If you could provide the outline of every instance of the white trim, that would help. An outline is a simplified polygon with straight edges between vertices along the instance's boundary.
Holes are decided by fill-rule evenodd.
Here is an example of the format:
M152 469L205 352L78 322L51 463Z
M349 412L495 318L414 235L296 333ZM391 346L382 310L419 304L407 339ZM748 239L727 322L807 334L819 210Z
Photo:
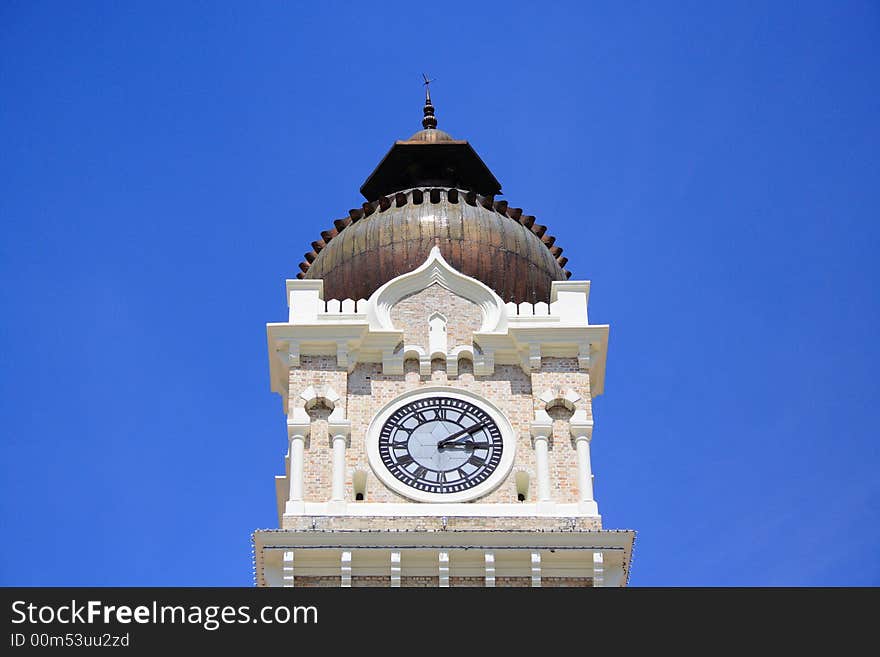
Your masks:
M448 355L448 336L447 332L448 324L447 318L441 313L435 311L428 319L429 334L428 335L428 353L431 359L436 358L441 358L446 359Z
M537 551L531 551L531 587L541 587L541 554Z
M516 435L506 415L486 398L467 390L438 386L429 386L408 391L385 405L375 415L366 432L366 440L368 459L373 472L387 487L401 495L420 502L444 503L466 502L484 496L499 486L504 480L513 466L516 448ZM396 478L384 465L379 455L379 435L382 427L389 416L401 406L420 399L435 396L444 396L477 404L490 415L501 432L503 445L501 460L495 471L484 481L469 490L445 494L425 492L411 488Z
M593 570L592 574L593 584L594 587L604 587L605 583L604 582L605 564L604 553L600 551L593 552Z
M344 588L351 587L352 565L352 552L349 550L345 550L341 552L340 567L340 571L341 581L340 586Z
M391 563L390 572L391 580L390 587L401 587L401 553L398 549L391 552Z
M475 548L494 555L496 575L515 563L518 568L525 565L520 575L528 575L529 553L534 551L573 550L574 559L564 570L577 571L576 576L594 576L594 552L602 553L603 585L614 587L626 586L631 563L635 532L631 530L546 531L496 530L424 531L374 530L358 531L258 530L253 533L255 578L258 586L278 586L282 584L283 551L295 550L300 574L315 566L330 576L339 574L341 551L358 551L359 561L350 565L357 571L372 563L376 568L376 574L387 574L390 552L401 552L401 575L415 572L408 556L433 549L447 551ZM564 575L551 564L552 558L545 552L542 556L542 577ZM473 564L473 575L486 574L477 557ZM418 574L430 575L437 572L429 561L428 569ZM456 566L453 558L450 564L454 575Z
M324 300L322 280L287 280L288 301L291 305L288 322L267 324L267 341L272 391L280 394L286 411L288 404L290 368L299 366L302 356L335 355L338 365L351 371L357 363L380 362L385 375L403 375L403 354L396 348L403 338L403 331L394 329L389 312L398 300L436 283L480 306L483 317L482 326L472 336L475 347L472 356L475 376L491 376L497 365L519 365L526 373L540 369L543 357L577 358L580 370L589 372L592 398L603 394L609 330L608 325L590 325L587 311L590 281L554 281L551 285L551 304L504 303L492 290L481 282L457 271L444 260L438 248L434 246L425 262L417 269L387 282L366 300ZM420 375L430 375L430 359L426 345L421 348L426 352L420 359ZM447 352L447 373L457 377L457 361ZM342 312L343 308L350 310L354 302L357 312Z
M449 551L441 550L438 555L438 567L439 581L438 583L439 587L444 588L449 587Z
M496 293L483 283L459 272L447 263L441 254L439 247L433 246L424 264L411 272L403 274L381 286L370 298L366 314L371 330L395 331L390 313L393 306L405 297L425 289L434 284L438 284L455 294L471 301L479 306L484 316L480 332L497 332L506 330L506 315L504 303Z
M343 531L285 530L256 530L253 535L256 550L271 549L289 549L331 546L352 546L346 549L381 547L397 550L412 548L446 547L450 549L461 547L483 546L487 549L496 548L496 557L502 553L500 548L572 548L591 549L604 552L606 566L615 553L628 556L631 551L635 537L635 530L597 530L575 531L561 530L535 531L512 529L508 531L487 530L435 531L410 531L386 528L381 530L371 529Z
M425 350L419 345L408 344L404 346L401 352L404 365L407 360L412 359L418 360L419 364L419 372L420 376L429 376L431 373L431 358Z
M436 502L428 505L409 502L391 502L387 503L358 501L350 501L341 506L331 505L327 502L305 502L299 512L285 515L368 517L417 516L431 517L456 516L481 517L573 517L602 518L598 513L581 508L578 503L568 503L546 502L541 504L525 502L511 503L478 503L468 502L462 503Z
M294 578L295 574L294 567L294 550L288 550L283 552L282 563L283 563L282 570L282 579L284 587L293 587L295 582Z

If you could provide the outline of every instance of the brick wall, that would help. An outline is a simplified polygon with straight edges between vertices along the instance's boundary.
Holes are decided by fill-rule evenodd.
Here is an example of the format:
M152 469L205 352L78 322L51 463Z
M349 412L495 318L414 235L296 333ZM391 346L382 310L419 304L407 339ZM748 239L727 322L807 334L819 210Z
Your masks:
M451 576L449 576L449 583L450 587L485 587L485 577Z
M589 373L579 370L576 358L542 358L540 371L526 373L517 365L497 365L491 376L475 376L470 362L462 359L458 376L448 376L444 360L433 361L430 375L420 375L418 361L406 361L403 375L385 375L380 363L359 363L351 373L337 366L335 356L300 356L300 367L292 369L289 376L291 408L303 408L306 402L299 395L310 386L330 386L342 397L340 401L351 424L351 441L346 453L345 498L354 501L353 478L358 471L366 474L366 502L405 502L409 500L384 487L372 471L368 461L365 440L368 426L378 410L405 392L431 385L471 391L490 399L510 420L517 437L516 458L511 473L498 488L477 501L485 503L517 503L516 474L522 471L528 475L529 487L526 501L533 502L536 494L535 462L529 427L537 411L546 404L538 398L546 389L563 396L569 388L581 396L574 406L592 416ZM479 307L438 285L404 298L390 312L396 326L404 331L405 341L427 347L427 319L436 309L442 310L448 319L449 346L470 342L482 319ZM567 419L572 409L558 407L549 411L554 421L549 457L551 493L555 502L568 503L578 500L576 452L572 443ZM304 463L304 494L307 502L321 502L330 499L332 463L327 424L328 408L309 408L312 425Z
M390 587L391 581L390 575L388 576L352 575L351 582L351 587Z
M300 576L294 575L294 587L301 587L314 588L321 587L332 588L341 586L341 576Z
M416 344L428 350L428 321L431 315L437 312L441 313L447 321L447 342L450 350L459 345L469 345L472 341L472 334L479 329L482 323L482 312L477 304L456 295L438 284L433 284L427 288L402 299L391 310L391 318L395 327L404 331L404 344Z

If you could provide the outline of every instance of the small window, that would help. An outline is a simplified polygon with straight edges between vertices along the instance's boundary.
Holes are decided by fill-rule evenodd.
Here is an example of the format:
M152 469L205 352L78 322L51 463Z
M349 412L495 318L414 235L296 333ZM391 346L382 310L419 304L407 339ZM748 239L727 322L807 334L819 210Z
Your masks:
M404 374L414 374L418 376L420 372L420 363L418 358L414 358L410 357L405 359L404 364Z
M517 498L518 501L523 502L528 499L529 481L530 479L528 473L524 471L520 471L515 474L515 479Z
M357 470L353 476L353 489L355 501L364 501L366 496L367 473L363 470Z

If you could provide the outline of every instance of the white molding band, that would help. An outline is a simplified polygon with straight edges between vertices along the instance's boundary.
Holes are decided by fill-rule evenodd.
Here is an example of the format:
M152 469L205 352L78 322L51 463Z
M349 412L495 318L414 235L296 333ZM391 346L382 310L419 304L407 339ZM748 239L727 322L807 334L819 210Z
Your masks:
M436 518L457 516L522 518L527 517L581 517L600 518L596 513L584 512L577 502L565 503L551 501L539 504L526 502L494 503L468 502L457 502L424 504L412 502L384 502L346 501L342 504L323 502L305 502L295 514L286 509L284 516L335 516L364 517L411 517L415 516Z
M356 574L370 576L397 574L392 568L400 567L401 586L407 575L440 577L440 552L446 552L448 559L442 563L446 576L487 577L495 577L495 585L499 586L498 575L528 577L540 574L530 569L539 567L542 585L547 577L593 577L594 586L617 587L626 586L631 562L635 531L542 531L512 530L452 531L401 531L392 529L336 532L318 531L260 530L254 533L254 564L258 586L285 586L285 565L293 565L293 559L284 560L285 553L294 552L297 573L325 577L335 577L340 584L346 568L351 582ZM532 562L532 553L539 553L540 562ZM400 552L400 560L392 559L391 552ZM358 556L357 571L352 557L356 552ZM561 561L561 551L566 555Z
M505 304L486 284L453 270L434 246L425 262L417 269L385 283L367 300L324 300L321 280L288 280L286 284L290 309L288 322L267 324L267 341L272 389L286 401L289 394L287 373L291 367L299 367L303 355L330 355L336 357L338 366L351 371L358 362L382 362L384 375L403 374L403 355L397 348L403 337L403 331L395 329L390 316L391 309L400 299L436 283L479 306L483 315L481 327L471 338L480 347L472 351L475 376L485 376L493 374L496 364L517 364L527 372L540 367L543 357L577 357L580 369L590 372L592 396L602 395L609 328L605 325L589 325L587 313L589 281L554 281L551 285L551 304ZM453 360L455 354L430 343L421 347L422 370L428 368L433 354ZM447 371L455 377L458 359Z

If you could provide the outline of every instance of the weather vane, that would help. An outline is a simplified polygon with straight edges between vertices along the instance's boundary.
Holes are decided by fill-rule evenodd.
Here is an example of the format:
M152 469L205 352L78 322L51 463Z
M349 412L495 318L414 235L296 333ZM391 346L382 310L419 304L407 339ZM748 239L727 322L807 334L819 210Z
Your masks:
M429 79L427 75L422 73L425 87L426 95L424 110L424 117L422 121L423 128L428 129L436 128L437 124L437 121L434 115L434 108L431 101L429 84L435 81L435 79Z
M430 83L434 82L436 79L429 79L427 75L424 72L422 75L424 80L423 84L425 85L426 93L426 104L430 104L431 101L430 96L430 91L429 87Z

